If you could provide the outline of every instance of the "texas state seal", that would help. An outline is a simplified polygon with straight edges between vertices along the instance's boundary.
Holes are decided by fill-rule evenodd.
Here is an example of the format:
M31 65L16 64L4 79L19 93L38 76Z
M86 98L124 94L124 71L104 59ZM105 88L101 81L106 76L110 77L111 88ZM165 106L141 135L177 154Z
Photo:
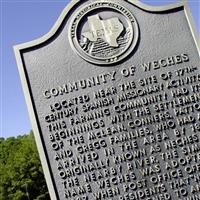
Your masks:
M131 12L127 8L112 1L105 0L105 1L100 0L85 6L78 10L72 20L69 31L69 36L70 42L75 52L79 54L82 58L89 62L96 64L103 65L107 65L115 63L120 61L129 55L133 50L136 46L139 36L139 31L138 24L135 18Z

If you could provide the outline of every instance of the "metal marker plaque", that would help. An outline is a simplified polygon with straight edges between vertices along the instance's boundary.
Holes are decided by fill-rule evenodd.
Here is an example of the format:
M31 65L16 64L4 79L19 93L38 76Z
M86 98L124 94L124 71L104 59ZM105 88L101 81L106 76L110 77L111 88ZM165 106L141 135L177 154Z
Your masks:
M163 7L151 7L134 0L114 0L80 1L71 2L63 12L55 25L49 33L36 41L16 46L15 51L20 73L36 139L49 190L52 200L179 200L200 199L200 66L199 47L187 3L183 2Z

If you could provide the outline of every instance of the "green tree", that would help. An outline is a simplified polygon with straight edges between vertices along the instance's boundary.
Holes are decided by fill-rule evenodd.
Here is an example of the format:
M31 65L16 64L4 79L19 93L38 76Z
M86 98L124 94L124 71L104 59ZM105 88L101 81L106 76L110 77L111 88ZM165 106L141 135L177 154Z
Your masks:
M0 199L3 200L46 200L50 199L48 192L41 165L34 138L32 131L29 135L20 136L16 138L12 137L7 139L0 138L0 175L1 179L0 184Z

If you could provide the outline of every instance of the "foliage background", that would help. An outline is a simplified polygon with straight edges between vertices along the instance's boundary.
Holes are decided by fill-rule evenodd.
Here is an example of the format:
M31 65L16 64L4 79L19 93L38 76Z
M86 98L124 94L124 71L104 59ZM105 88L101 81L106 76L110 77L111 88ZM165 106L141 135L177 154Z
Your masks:
M5 140L4 138L0 138L0 178L1 176L0 185L0 199L3 200L50 200L46 184L43 173L33 134L32 130L29 135L19 136L17 138L11 137Z

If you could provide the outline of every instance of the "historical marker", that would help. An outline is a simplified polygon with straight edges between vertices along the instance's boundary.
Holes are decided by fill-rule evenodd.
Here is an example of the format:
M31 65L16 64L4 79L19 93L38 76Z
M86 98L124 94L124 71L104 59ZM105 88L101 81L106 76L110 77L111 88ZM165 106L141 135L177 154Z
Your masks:
M69 4L63 12L55 25L49 33L36 41L16 46L15 51L16 56L38 148L52 200L177 200L200 199L200 66L199 47L196 34L187 3L183 2L163 7L152 7L135 0L114 0L80 1L76 0Z

